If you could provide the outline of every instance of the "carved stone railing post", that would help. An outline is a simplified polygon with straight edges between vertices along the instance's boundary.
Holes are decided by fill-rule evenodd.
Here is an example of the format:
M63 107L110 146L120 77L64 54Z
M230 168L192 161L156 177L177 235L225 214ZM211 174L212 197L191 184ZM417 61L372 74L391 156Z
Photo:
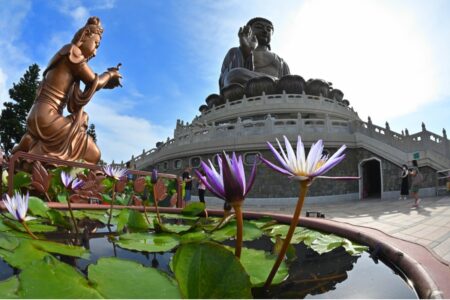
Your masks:
M297 120L298 132L301 133L303 132L303 122L302 117L300 112L298 113L297 114Z
M325 124L326 132L329 133L331 132L331 123L330 119L329 114L325 114Z

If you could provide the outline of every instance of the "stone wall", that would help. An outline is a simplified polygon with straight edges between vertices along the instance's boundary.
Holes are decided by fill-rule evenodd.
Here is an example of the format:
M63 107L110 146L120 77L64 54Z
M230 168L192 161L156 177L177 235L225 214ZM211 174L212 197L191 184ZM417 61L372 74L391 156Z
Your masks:
M383 192L399 191L401 179L400 180L401 167L395 164L362 148L346 149L346 158L338 165L326 174L328 176L359 176L359 165L362 161L374 158L378 159L381 163L383 183ZM260 163L257 170L257 175L254 186L248 197L253 198L281 198L294 197L298 196L298 183L275 171ZM342 195L359 193L359 180L343 181L327 180L317 179L309 189L308 196ZM191 161L192 157L180 157L180 168L174 168L174 160L165 161L158 164L158 170L161 172L181 175L185 167L189 165ZM423 187L434 187L436 175L434 169L427 167L419 168L424 176ZM275 162L273 154L267 150L257 151L270 161ZM205 161L209 159L213 160L215 154L209 154L201 155L200 158ZM251 165L245 165L247 178L251 170ZM337 149L335 148L325 148L332 155ZM196 184L193 185L193 194L197 195ZM244 154L250 152L238 152L238 154ZM152 170L151 166L148 171Z

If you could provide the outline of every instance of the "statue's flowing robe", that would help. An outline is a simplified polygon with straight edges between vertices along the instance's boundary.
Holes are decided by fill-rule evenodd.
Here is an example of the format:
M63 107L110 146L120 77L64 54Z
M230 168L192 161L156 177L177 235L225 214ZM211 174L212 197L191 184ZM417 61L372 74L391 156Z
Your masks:
M47 156L70 161L85 159L86 150L92 146L93 142L87 134L88 116L83 110L83 106L87 104L94 94L97 88L98 82L98 76L96 75L95 80L88 85L84 91L80 91L80 80L75 79L68 93L60 91L46 80L45 76L49 71L60 63L80 64L86 62L79 49L73 43L65 46L53 57L44 73L42 82L40 86L34 103L27 118L27 131L18 146L13 149L13 152L20 151ZM71 114L67 116L63 116L63 111L67 104L68 110ZM63 63L65 57L69 58Z
M219 80L219 86L221 90L224 87L226 75L233 69L238 68L243 68L247 69L251 71L255 71L254 56L252 52L246 59L244 56L240 48L241 47L234 47L229 50L224 59L221 70L221 74ZM281 66L278 71L278 78L291 74L289 68L286 62L281 58L278 55L274 54L276 58L280 63Z

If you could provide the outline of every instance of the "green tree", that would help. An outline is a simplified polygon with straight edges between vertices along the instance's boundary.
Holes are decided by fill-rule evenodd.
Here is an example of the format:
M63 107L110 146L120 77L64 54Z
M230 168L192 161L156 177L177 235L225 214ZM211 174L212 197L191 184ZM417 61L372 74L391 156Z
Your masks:
M96 141L97 143L96 135L95 126L94 124L90 124L88 129L87 132L88 135L91 136L95 143Z
M0 142L6 154L9 154L15 144L18 143L26 131L26 120L28 113L34 102L39 84L40 84L39 77L40 67L36 64L32 64L20 79L18 84L14 83L12 88L9 91L9 97L14 101L4 103L4 108L1 113L0 118Z

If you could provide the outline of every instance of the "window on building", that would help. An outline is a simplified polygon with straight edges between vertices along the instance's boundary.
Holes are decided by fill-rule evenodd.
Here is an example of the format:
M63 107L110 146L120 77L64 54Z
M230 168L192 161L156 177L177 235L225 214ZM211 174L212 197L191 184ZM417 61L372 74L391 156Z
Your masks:
M181 169L182 165L182 160L178 159L174 161L174 169Z
M194 167L195 168L201 167L200 166L201 158L197 156L198 157L192 157L190 160L190 166Z
M244 154L244 164L249 165L253 165L255 161L256 160L258 155L260 155L260 153L258 152L249 152ZM258 160L258 164L260 163Z

